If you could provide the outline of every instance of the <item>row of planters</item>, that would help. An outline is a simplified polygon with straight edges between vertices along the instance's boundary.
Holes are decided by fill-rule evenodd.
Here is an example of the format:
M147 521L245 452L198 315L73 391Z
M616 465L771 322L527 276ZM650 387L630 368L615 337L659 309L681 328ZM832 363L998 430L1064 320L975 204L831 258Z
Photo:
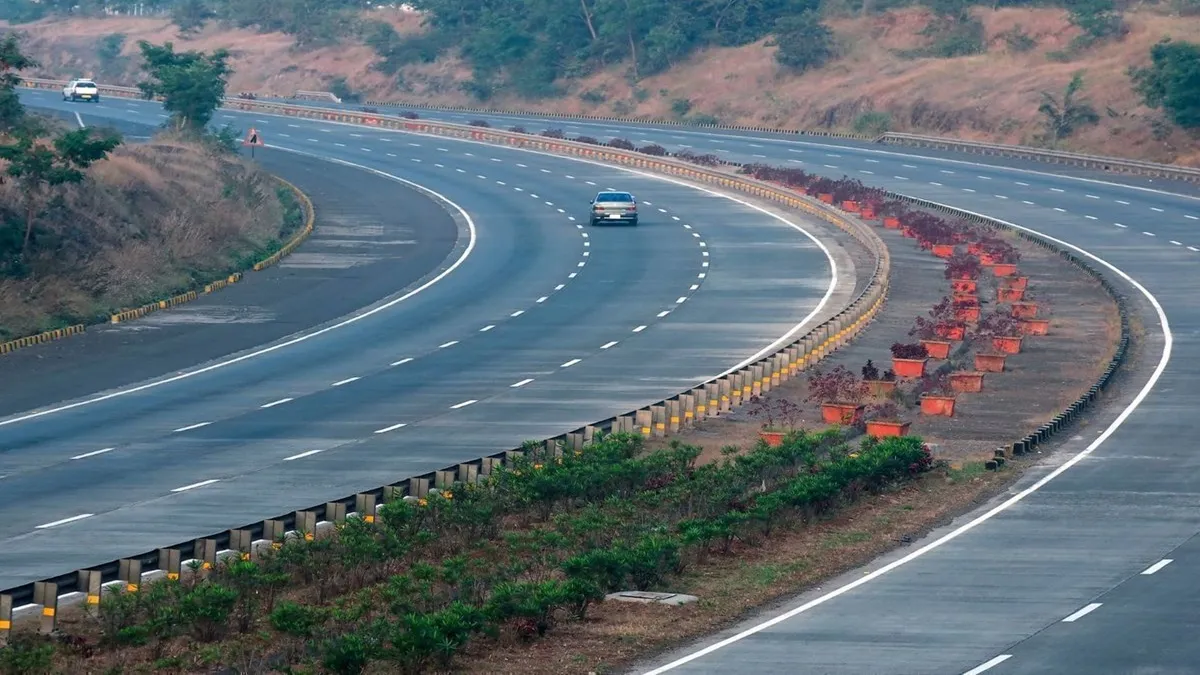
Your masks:
M663 146L652 143L639 147L627 139L621 138L612 138L607 141L602 141L594 137L582 135L572 138L568 138L562 129L547 129L537 134L542 137L576 142L630 151L634 151L651 156L664 157L670 156L704 166L717 166L723 163L715 154L701 154L685 149L675 153L671 153ZM491 128L491 124L485 120L472 120L467 125L480 128ZM508 132L526 134L530 133L525 127L517 125L509 128Z
M888 197L884 192L847 177L837 180L809 174L800 169L748 164L740 172L761 180L774 182L804 193L915 240L920 248L945 261L944 275L951 290L923 316L916 317L908 336L916 340L891 345L891 368L881 375L872 361L868 361L860 377L841 366L829 372L816 369L809 376L809 400L820 403L826 424L865 425L868 435L883 437L906 434L910 423L902 419L905 408L917 407L924 416L954 416L957 395L981 392L985 375L1005 372L1007 357L1020 353L1026 337L1048 335L1047 303L1032 296L1027 279L1019 273L1020 253L996 229L959 219L947 220ZM764 431L764 438L775 438ZM867 406L869 400L881 401Z
M291 539L248 560L236 559L173 581L153 583L137 591L112 593L89 611L93 622L59 622L65 633L50 639L21 634L0 656L5 673L102 672L112 663L127 669L152 664L156 672L237 668L248 658L286 672L361 673L374 663L379 672L417 673L449 670L465 648L479 654L491 646L536 641L564 622L583 620L594 603L613 591L667 589L684 571L759 544L777 530L800 527L837 505L919 475L933 466L928 450L918 438L862 439L852 445L843 429L817 433L791 432L772 445L762 443L745 453L727 450L719 461L698 465L699 448L681 445L646 453L639 435L610 435L577 451L550 451L531 445L524 456L479 481L384 505L374 523L349 518L329 536Z

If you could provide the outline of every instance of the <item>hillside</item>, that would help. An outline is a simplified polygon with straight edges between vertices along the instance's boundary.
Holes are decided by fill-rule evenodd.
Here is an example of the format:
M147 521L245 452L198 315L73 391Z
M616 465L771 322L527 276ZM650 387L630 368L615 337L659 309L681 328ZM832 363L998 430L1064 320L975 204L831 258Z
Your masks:
M704 114L725 122L798 128L879 129L932 133L1011 143L1034 144L1044 125L1037 111L1044 91L1059 97L1075 72L1083 71L1085 96L1101 118L1062 143L1063 149L1200 165L1200 152L1187 133L1163 121L1162 112L1147 109L1132 88L1126 68L1147 64L1151 47L1163 37L1200 42L1200 18L1172 16L1167 7L1145 6L1124 14L1129 31L1123 39L1076 51L1069 46L1079 32L1060 8L974 8L970 13L983 24L987 53L955 58L915 58L901 54L927 46L932 38L921 35L929 19L928 9L907 8L859 17L826 19L837 40L836 58L823 67L796 76L780 70L768 39L737 47L703 47L664 72L630 83L627 64L613 65L580 79L562 82L566 96L529 102L502 92L487 102L488 106L588 114L676 116ZM346 88L368 100L399 100L439 104L479 105L463 86L472 78L471 68L452 53L430 64L407 65L391 77L370 67L379 60L373 49L359 42L299 51L289 35L224 28L210 21L203 30L183 38L165 17L47 20L18 27L29 35L28 50L43 62L42 76L66 77L86 73L117 84L134 82L136 40L173 40L183 48L206 50L227 46L235 55L230 91L290 93L298 89ZM393 10L372 11L368 18L389 22L401 36L422 32L421 16ZM113 53L114 35L126 36L119 56ZM868 111L887 113L863 118Z
M90 167L85 183L65 186L60 196L42 212L30 254L22 265L0 271L0 342L66 325L103 319L113 312L188 290L232 272L249 267L277 243L284 229L296 226L293 201L288 194L286 208L280 201L277 182L255 167L231 154L217 153L200 144L162 136L146 144L121 144L110 157ZM11 244L19 250L23 228L21 196L12 180L0 183L0 244Z

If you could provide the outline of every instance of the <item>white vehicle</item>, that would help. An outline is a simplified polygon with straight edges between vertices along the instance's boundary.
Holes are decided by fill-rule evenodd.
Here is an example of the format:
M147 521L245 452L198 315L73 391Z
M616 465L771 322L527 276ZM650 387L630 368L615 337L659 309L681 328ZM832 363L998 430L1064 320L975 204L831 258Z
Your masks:
M63 100L77 101L82 99L91 102L99 102L100 96L97 85L93 81L84 79L79 79L70 81L63 90Z

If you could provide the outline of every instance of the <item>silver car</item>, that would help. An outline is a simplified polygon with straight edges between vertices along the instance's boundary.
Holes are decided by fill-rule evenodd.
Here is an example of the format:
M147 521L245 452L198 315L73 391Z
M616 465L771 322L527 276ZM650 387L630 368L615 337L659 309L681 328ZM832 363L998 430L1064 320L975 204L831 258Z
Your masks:
M637 204L633 195L626 192L612 192L607 191L598 193L591 203L590 225L594 226L601 223L609 223L616 224L625 223L637 226L638 220Z

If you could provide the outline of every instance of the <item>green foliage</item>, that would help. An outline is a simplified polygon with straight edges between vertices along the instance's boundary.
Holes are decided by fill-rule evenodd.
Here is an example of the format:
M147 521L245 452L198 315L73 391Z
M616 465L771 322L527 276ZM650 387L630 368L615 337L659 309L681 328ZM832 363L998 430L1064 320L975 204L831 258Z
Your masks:
M403 67L411 64L430 63L434 61L445 47L446 42L443 36L437 32L405 37L401 37L390 24L378 21L365 22L361 30L361 35L365 43L383 60L374 66L379 71L393 76Z
M942 16L933 18L920 33L925 36L934 38L930 45L921 49L902 51L901 55L907 57L954 58L984 53L987 49L985 28L979 19L964 13L958 16Z
M1082 70L1074 74L1060 99L1047 92L1042 92L1042 102L1038 109L1044 120L1045 133L1044 138L1045 142L1052 147L1056 146L1060 140L1068 137L1081 127L1098 124L1100 117L1088 100L1079 96L1084 86Z
M890 130L891 121L891 117L889 113L881 111L868 111L858 116L855 120L853 125L853 129L855 133L873 136L878 136L885 133Z
M306 638L311 637L315 632L328 618L328 611L318 607L311 607L288 601L284 601L277 604L269 616L271 626L280 632L297 637Z
M53 672L53 659L56 651L55 646L48 638L23 634L16 634L8 645L0 649L0 675L48 675Z
M671 106L672 114L678 118L682 118L686 117L693 107L690 99L684 98L678 98L671 101Z
M199 51L175 52L173 44L155 45L143 40L138 43L149 80L138 84L145 98L162 97L164 109L171 113L177 128L198 132L208 124L224 96L228 76L234 71L228 66L229 52L223 48L208 54Z
M181 598L179 609L179 617L191 631L192 636L199 641L210 642L223 637L229 626L229 621L239 597L238 591L215 583L199 584Z
M809 11L797 15L783 17L776 22L774 44L778 49L775 55L775 60L784 67L796 72L802 72L820 67L834 56L834 37L832 31L821 22L818 13Z
M22 52L19 37L13 33L9 33L0 42L0 132L11 131L24 118L24 109L15 90L20 81L19 71L38 66L37 62Z
M120 33L105 35L98 43L96 51L100 72L113 75L120 74L126 67L128 59L122 55L127 36Z
M1072 45L1078 48L1085 48L1099 41L1123 38L1129 30L1120 11L1113 0L1065 0L1071 23L1081 29L1083 33Z
M1004 40L1009 51L1016 53L1023 53L1033 50L1037 45L1036 40L1023 30L1019 24L997 35Z
M1135 87L1148 107L1164 109L1173 122L1184 128L1193 129L1200 127L1200 45L1190 42L1165 40L1151 47L1151 64L1144 68L1133 68L1129 71Z
M339 76L333 78L329 81L328 88L329 92L333 94L345 102L356 102L361 99L361 95L353 90L349 85L345 77Z
M181 33L187 34L199 30L207 20L214 16L211 11L203 0L181 0L171 11L171 19L180 29Z
M4 172L21 186L25 209L25 231L21 246L21 258L27 253L32 239L37 213L54 189L64 185L80 183L85 179L85 170L96 162L104 158L121 143L120 138L115 136L93 137L91 128L78 129L60 135L48 144L44 129L25 127L15 131L12 142L0 146L0 158L9 162Z

